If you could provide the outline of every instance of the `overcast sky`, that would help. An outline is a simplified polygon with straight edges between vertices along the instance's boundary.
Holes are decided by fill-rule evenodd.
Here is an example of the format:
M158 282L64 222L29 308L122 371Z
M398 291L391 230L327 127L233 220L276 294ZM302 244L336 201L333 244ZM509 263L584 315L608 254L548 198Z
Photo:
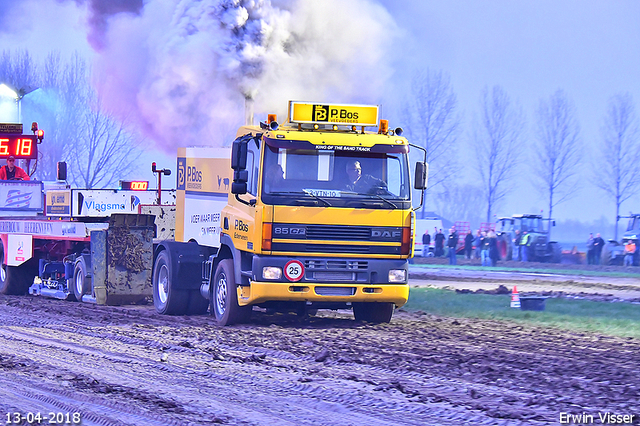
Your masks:
M343 60L345 55L357 56L347 49L336 54L342 47L339 38L351 40L353 50L361 53L359 70L341 70L343 78L352 80L352 85L344 86L328 80L322 83L331 88L311 95L330 93L334 98L321 100L342 102L363 101L395 104L400 86L414 70L422 68L441 70L449 74L464 117L462 144L468 139L471 119L477 114L481 90L486 86L501 85L511 97L523 107L528 119L528 137L532 137L533 112L541 97L549 97L556 89L564 89L576 105L585 152L590 156L601 137L600 132L609 98L617 93L630 91L639 109L640 92L640 1L541 0L531 1L501 0L482 1L370 0L322 0L317 11L295 11L292 17L318 16L316 40L323 30L322 21L338 21L341 29L323 29L337 35L325 42L327 62L312 58L319 68L334 60ZM169 31L166 26L180 21L168 18L174 11L158 8L159 1L125 0L106 2L132 12L124 19L121 14L96 21L97 11L111 13L100 7L101 1L27 0L0 0L0 49L26 48L39 58L54 49L66 54L78 50L96 63L98 68L107 73L136 73L137 80L156 77L124 62L120 69L104 65L133 52L133 48L118 44L152 44L135 39L134 25L147 33ZM555 207L556 219L592 220L604 214L613 220L614 204L586 180L592 167L588 161L583 167L585 185L573 199ZM522 184L497 213L503 215L546 209L546 204L529 185ZM640 212L640 195L623 204L622 211ZM289 0L272 0L275 9L297 3ZM162 118L162 113L147 111L141 121ZM470 168L473 159L460 153L464 168ZM91 31L88 26L91 5L94 11ZM152 128L150 134L166 133L167 129ZM340 33L349 23L354 22L351 32ZM162 64L161 56L154 52L151 58ZM305 92L292 90L288 96L300 96ZM117 38L114 28L129 39ZM137 93L140 98L155 84ZM278 86L278 80L274 78L269 86ZM113 98L114 105L127 100ZM187 1L174 1L184 7ZM354 80L367 80L369 86ZM154 20L146 17L154 12ZM109 27L111 32L99 33Z

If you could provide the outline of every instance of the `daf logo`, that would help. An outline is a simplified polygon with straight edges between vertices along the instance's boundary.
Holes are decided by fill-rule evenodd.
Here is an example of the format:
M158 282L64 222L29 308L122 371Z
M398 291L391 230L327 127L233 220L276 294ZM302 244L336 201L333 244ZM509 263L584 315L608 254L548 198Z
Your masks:
M372 237L385 238L390 238L388 239L394 238L398 238L401 236L401 232L399 231L373 230L372 233Z

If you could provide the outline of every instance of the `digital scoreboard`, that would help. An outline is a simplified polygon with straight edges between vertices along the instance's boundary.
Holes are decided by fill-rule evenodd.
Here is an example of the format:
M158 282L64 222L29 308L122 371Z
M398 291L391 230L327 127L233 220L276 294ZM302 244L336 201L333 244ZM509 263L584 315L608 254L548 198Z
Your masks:
M37 135L32 135L14 134L0 133L0 160L6 159L10 156L13 156L17 159L37 159Z
M123 190L129 190L146 191L148 188L149 181L125 181L121 180L120 183L120 188Z

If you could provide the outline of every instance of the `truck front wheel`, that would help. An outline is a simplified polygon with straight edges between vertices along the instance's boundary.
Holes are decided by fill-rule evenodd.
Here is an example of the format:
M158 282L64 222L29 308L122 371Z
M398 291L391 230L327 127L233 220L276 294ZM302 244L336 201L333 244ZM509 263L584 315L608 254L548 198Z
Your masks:
M389 323L392 317L394 310L394 303L378 302L358 302L353 304L353 310L356 321L362 321L374 323Z
M173 288L173 272L171 268L170 256L167 250L163 250L158 255L156 259L153 271L153 293L154 305L157 312L162 315L179 315L184 314L187 307L189 294L187 292Z
M220 261L216 269L210 301L211 305L210 310L211 314L215 316L216 323L221 326L224 326L246 321L248 320L251 313L252 306L239 307L237 296L237 287L234 277L233 263L232 259L225 259Z

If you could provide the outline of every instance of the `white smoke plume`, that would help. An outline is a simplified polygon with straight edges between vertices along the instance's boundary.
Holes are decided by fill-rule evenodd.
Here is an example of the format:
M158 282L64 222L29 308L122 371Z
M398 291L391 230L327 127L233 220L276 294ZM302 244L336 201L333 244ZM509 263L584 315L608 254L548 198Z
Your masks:
M391 74L389 49L399 30L385 8L369 0L200 0L148 1L141 10L135 3L132 8L123 8L127 13L97 13L94 7L94 21L101 25L91 30L98 53L96 86L108 106L124 116L134 117L146 134L168 153L175 153L175 147L189 145L228 145L238 125L244 122L244 98L254 99L258 119L265 119L267 112L278 112L281 123L285 120L287 100L378 103L385 83Z

